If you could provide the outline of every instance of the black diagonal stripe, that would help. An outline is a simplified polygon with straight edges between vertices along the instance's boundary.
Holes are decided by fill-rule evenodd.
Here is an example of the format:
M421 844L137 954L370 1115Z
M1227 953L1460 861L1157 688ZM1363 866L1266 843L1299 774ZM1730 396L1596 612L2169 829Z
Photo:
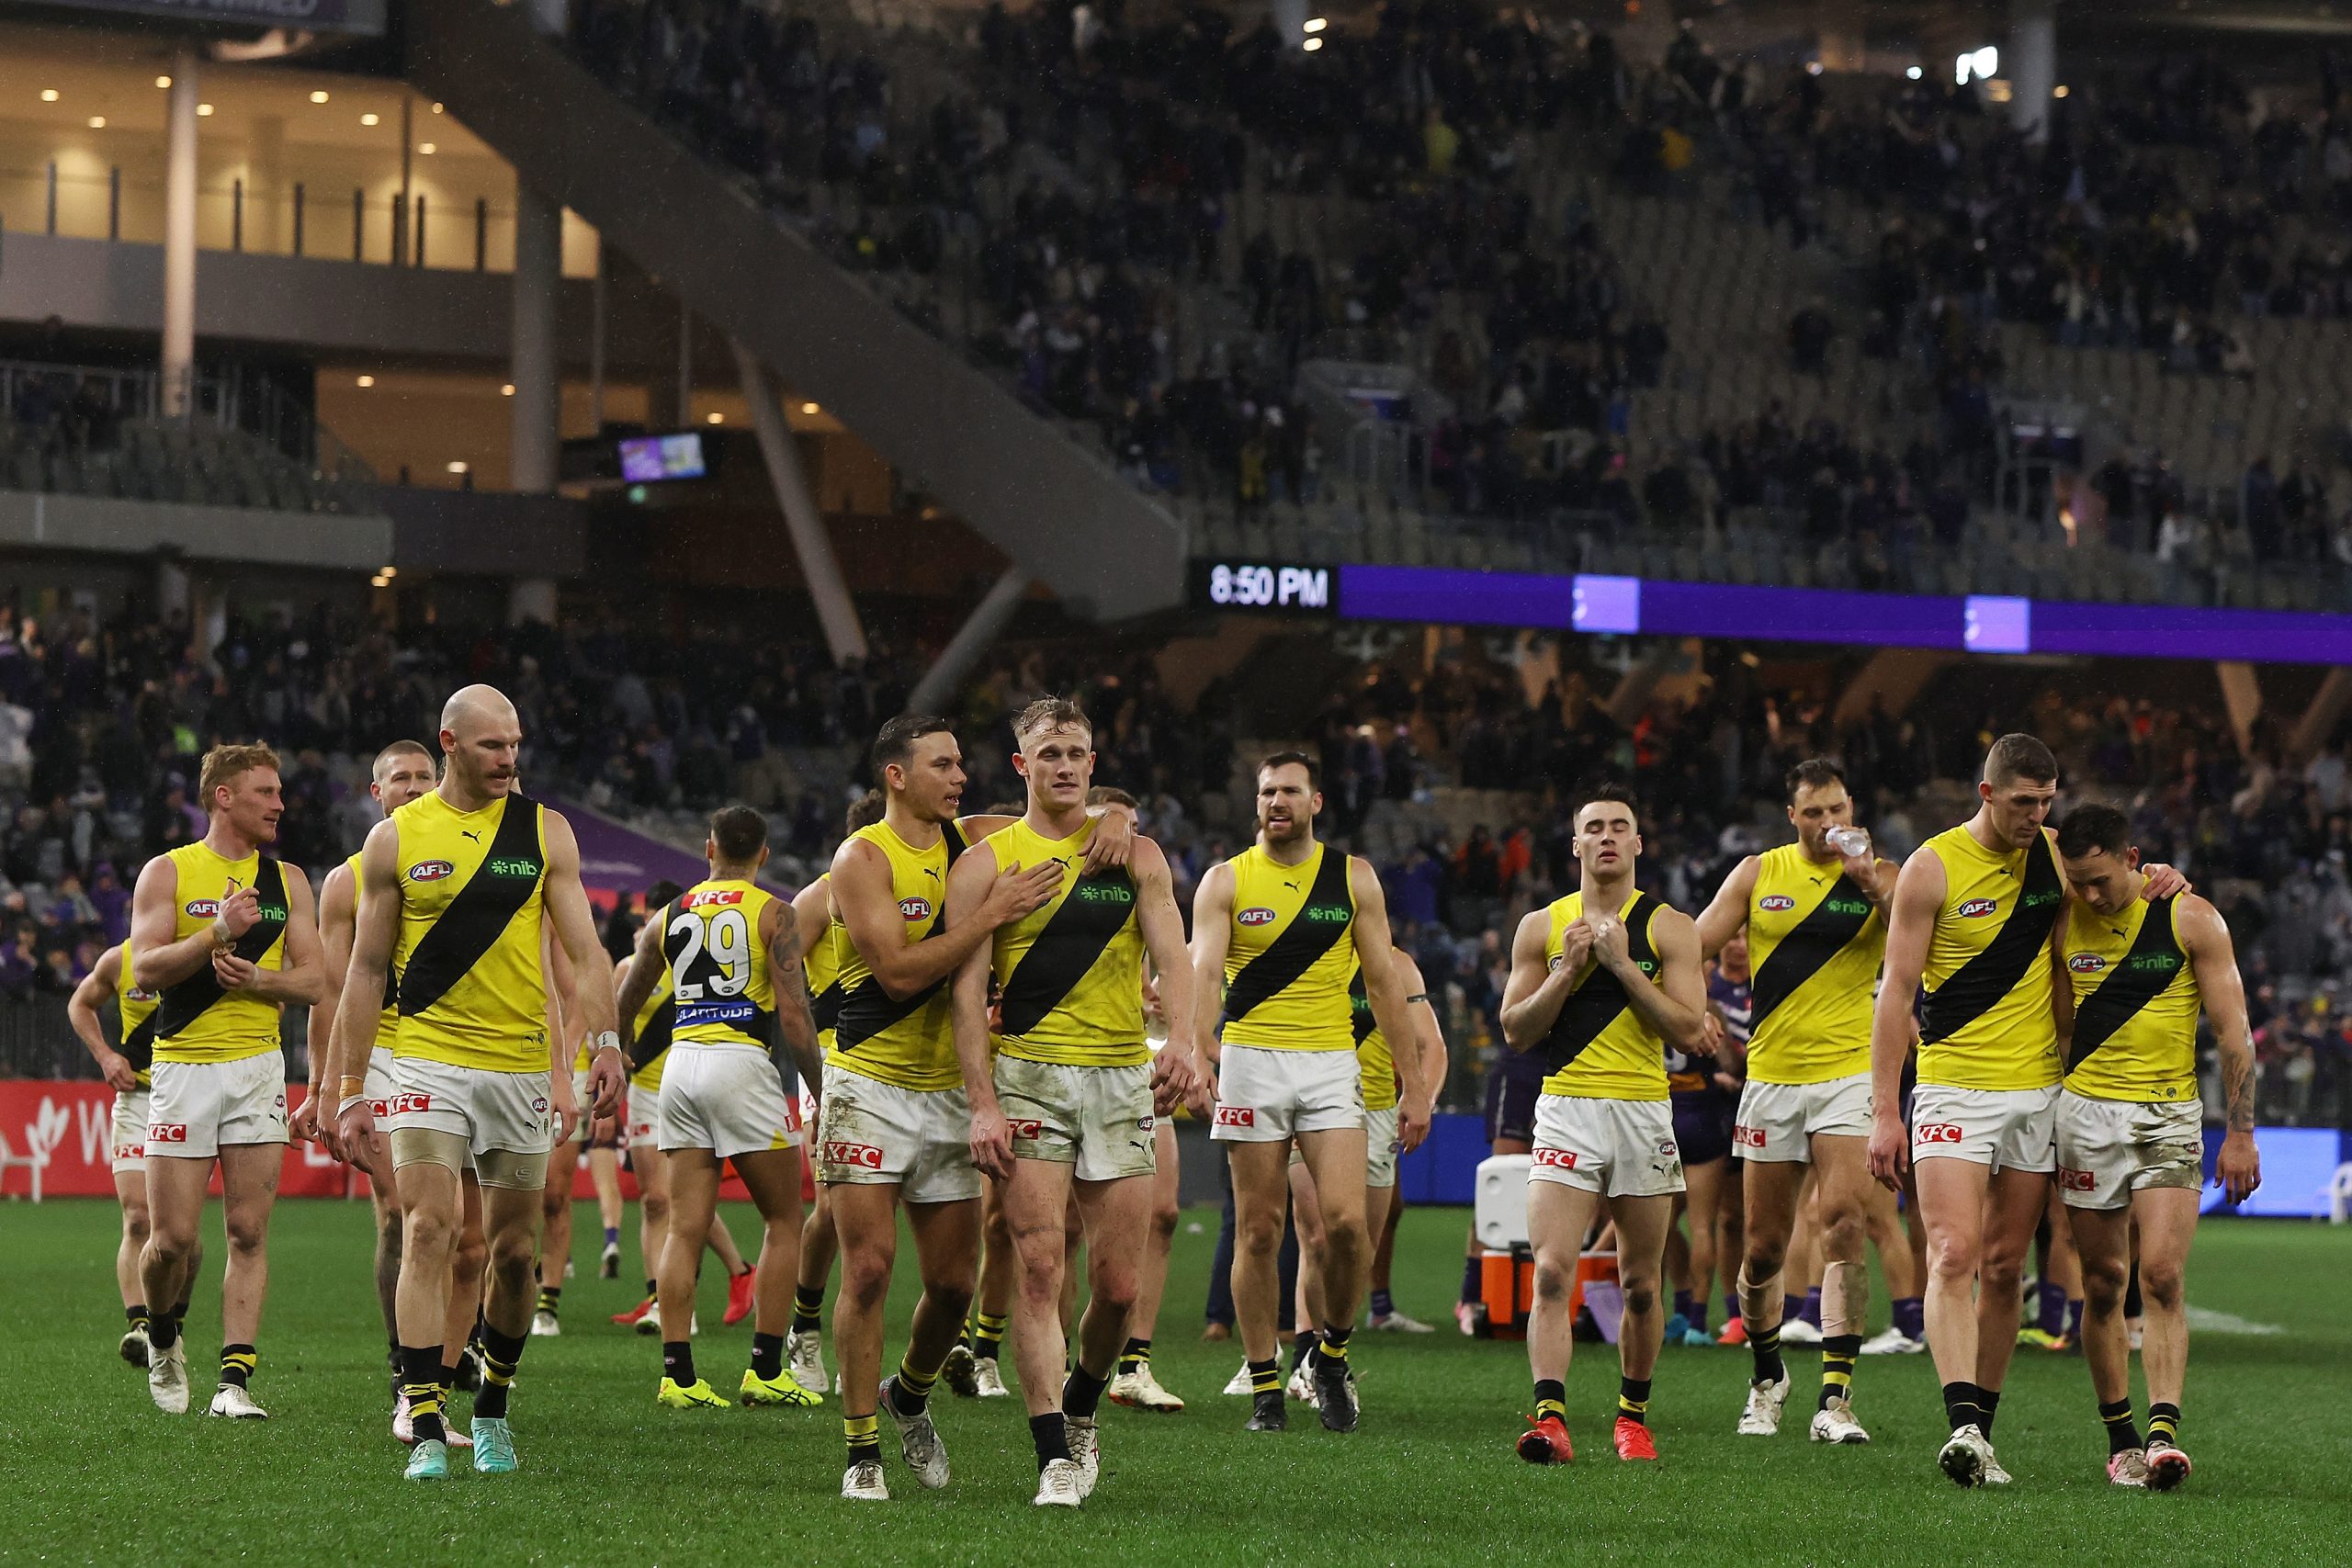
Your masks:
M1351 1002L1353 1040L1361 1047L1378 1028L1369 999L1367 985L1360 966L1351 977L1348 990Z
M136 1071L147 1071L152 1067L153 1047L156 1031L156 1013L151 1010L148 1017L124 1037L119 1052Z
M639 1071L650 1066L665 1053L673 1043L676 1010L675 998L665 998L654 1010L642 1029L636 1032L629 1057L632 1071Z
M1333 847L1326 847L1316 876L1300 908L1287 928L1237 973L1226 990L1225 1009L1227 1022L1242 1020L1254 1008L1294 984L1348 933L1352 925L1352 908L1348 890L1348 856ZM1347 910L1346 919L1311 919L1310 912L1322 907Z
M1598 965L1565 1004L1540 1048L1552 1072L1566 1067L1632 1005L1623 983L1612 971ZM1646 894L1639 894L1625 916L1629 956L1648 974L1655 974L1657 961L1649 928L1659 901Z
M498 942L517 914L537 895L546 873L539 840L540 804L519 794L510 795L499 826L480 866L420 940L401 969L398 1003L403 1016L417 1018L441 999ZM525 862L538 868L537 874L500 874L492 871L492 862Z
M2173 926L2174 897L2151 902L2133 942L2122 960L2095 989L2077 1005L2065 1070L2071 1074L2133 1017L2174 983L2187 965L2187 958L2178 944Z
M2064 908L2064 890L2047 836L2038 835L2035 847L2029 852L2021 888L2001 931L1925 1001L1921 1041L1929 1044L1950 1037L1995 1006L2016 987L2040 950L2047 944L2053 924Z
M820 1032L837 1028L843 999L843 993L840 982L836 980L815 994L811 998L810 1010L813 1026Z
M837 1049L849 1050L876 1036L922 1010L949 983L946 976L906 998L894 1001L878 981L870 976L865 984L842 992L835 1021ZM956 824L951 821L941 824L949 868L968 846ZM944 879L932 927L920 941L930 941L945 931Z
M153 1039L172 1040L225 995L209 961L190 976L163 990L151 1021ZM259 895L263 915L232 947L233 955L256 964L283 933L288 910L282 868L277 860L265 856L259 858L254 886Z
M1868 897L1849 876L1842 874L1813 910L1785 934L1753 976L1751 1030L1854 941L1869 922L1872 907ZM1839 904L1860 906L1860 915L1833 908Z
M1114 867L1079 876L1061 904L1034 939L1024 957L1003 987L1000 1004L1000 1030L1004 1036L1020 1037L1036 1027L1090 972L1108 946L1134 919L1136 896L1134 881L1125 869Z

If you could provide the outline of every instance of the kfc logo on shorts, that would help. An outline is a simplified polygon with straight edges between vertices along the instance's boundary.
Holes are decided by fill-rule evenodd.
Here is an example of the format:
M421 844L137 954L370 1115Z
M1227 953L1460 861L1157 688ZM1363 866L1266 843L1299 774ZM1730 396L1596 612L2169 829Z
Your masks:
M1531 1162L1535 1167L1550 1167L1561 1168L1574 1168L1577 1162L1577 1154L1574 1151L1566 1149L1537 1147L1531 1151Z
M187 1140L187 1127L186 1123L153 1123L148 1130L147 1141L153 1143L186 1144Z
M1241 1107L1217 1106L1215 1114L1215 1125L1221 1127L1254 1128L1255 1121L1254 1108Z
M1961 918L1967 919L1979 918L1992 914L1997 909L1997 900L1987 898L1977 898L1965 901L1957 907L1955 913Z
M1239 910L1235 917L1236 924L1245 927L1257 927L1273 923L1277 918L1276 912L1271 908L1262 907L1254 907Z
M920 921L930 918L934 908L929 900L920 897L914 897L900 900L899 906L903 919L910 922Z
M1008 1122L1010 1135L1016 1139L1034 1140L1040 1138L1043 1134L1043 1123L1041 1120L1012 1120Z
M2063 1191L2089 1192L2095 1190L2096 1184L2094 1175L2090 1171L2068 1168L2062 1166L2057 1170L2058 1185Z
M112 1157L116 1160L142 1158L144 1153L143 1145L138 1144L116 1145L112 1151Z
M391 1096L390 1102L390 1113L395 1115L425 1112L431 1110L433 1101L430 1094L412 1091L404 1091Z
M2098 954L2085 953L2073 955L2068 959L2068 969L2076 974L2096 974L2107 967L2105 959Z
M883 1156L881 1149L873 1145L843 1142L828 1141L823 1146L826 1164L836 1166L850 1166L877 1171L882 1168Z
M432 860L416 863L407 874L410 880L420 883L438 881L453 874L456 869L453 863L446 860Z
M1778 912L1792 909L1795 906L1795 900L1789 896L1774 895L1759 899L1758 906L1760 911Z
M383 1098L371 1098L368 1102L371 1116L378 1119L386 1118L390 1113L391 1101Z
M1765 1148L1767 1141L1765 1131L1760 1128L1736 1124L1733 1130L1733 1140L1735 1146L1759 1149Z
M1963 1132L1959 1124L1948 1122L1921 1123L1915 1131L1915 1142L1921 1144L1958 1144L1962 1141Z

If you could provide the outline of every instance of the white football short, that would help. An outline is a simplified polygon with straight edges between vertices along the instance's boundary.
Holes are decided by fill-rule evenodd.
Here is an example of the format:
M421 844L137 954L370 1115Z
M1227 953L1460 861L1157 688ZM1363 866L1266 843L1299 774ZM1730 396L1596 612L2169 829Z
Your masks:
M466 1139L469 1154L478 1156L491 1149L526 1155L545 1155L552 1147L553 1123L548 1071L503 1072L461 1066L414 1056L400 1056L393 1063L394 1086L386 1132L412 1129L452 1134Z
M153 1062L145 1147L147 1157L214 1158L221 1146L288 1143L288 1137L284 1059L276 1047L228 1062Z
M664 1154L676 1149L707 1149L721 1160L740 1154L793 1148L799 1145L801 1124L797 1108L786 1095L772 1057L755 1047L681 1044L671 1047L658 1100L656 1143Z
M1749 1080L1743 1089L1733 1133L1734 1154L1748 1161L1770 1163L1810 1163L1812 1136L1819 1134L1868 1138L1871 1118L1871 1077L1865 1072L1809 1084L1787 1085Z
M817 1180L829 1184L857 1185L897 1184L904 1202L931 1203L973 1200L980 1196L981 1178L970 1149L971 1120L967 1095L961 1087L920 1091L892 1085L834 1064L826 1072L815 1154Z
M2154 1188L2178 1188L2199 1192L2204 1184L2202 1105L2197 1099L2165 1102L2116 1101L2089 1097L2064 1090L2056 1111L2055 1141L2058 1188L2064 1203L2077 1209L2110 1211L2128 1207L2133 1191Z
M1670 1103L1544 1094L1538 1099L1528 1179L1576 1187L1609 1197L1668 1195L1684 1190L1682 1162L1674 1134Z
M1367 1125L1359 1060L1353 1049L1314 1051L1277 1049L1227 1043L1222 1050L1212 1132L1215 1141L1274 1142L1303 1133L1362 1128Z
M1953 1157L2001 1170L2049 1173L2055 1166L2054 1139L2058 1086L2025 1090L1979 1090L1921 1083L1915 1088L1912 1103L1912 1159Z

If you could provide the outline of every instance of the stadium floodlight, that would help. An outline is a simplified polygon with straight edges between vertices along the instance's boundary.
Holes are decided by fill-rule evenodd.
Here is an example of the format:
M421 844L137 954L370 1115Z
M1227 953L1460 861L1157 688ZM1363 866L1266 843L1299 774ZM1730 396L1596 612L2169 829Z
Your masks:
M1306 19L1303 25L1303 32L1308 35L1312 35L1323 32L1329 26L1328 18L1317 17Z
M1973 79L1989 81L1997 74L1999 64L1999 51L1996 46L1988 44L1957 57L1955 62L1956 85L1965 85Z
M1921 80L1924 73L1920 66L1915 64L1906 68L1905 74L1907 79L1914 81Z
M1324 39L1319 37L1311 37L1306 39L1302 47L1304 51L1310 52L1318 51L1324 46Z

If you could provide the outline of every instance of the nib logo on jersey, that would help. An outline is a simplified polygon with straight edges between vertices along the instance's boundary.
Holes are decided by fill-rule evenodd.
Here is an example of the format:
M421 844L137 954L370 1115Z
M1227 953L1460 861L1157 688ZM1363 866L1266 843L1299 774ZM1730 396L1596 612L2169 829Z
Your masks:
M492 857L484 863L484 869L493 876L535 879L541 874L542 866L537 860L526 857Z

